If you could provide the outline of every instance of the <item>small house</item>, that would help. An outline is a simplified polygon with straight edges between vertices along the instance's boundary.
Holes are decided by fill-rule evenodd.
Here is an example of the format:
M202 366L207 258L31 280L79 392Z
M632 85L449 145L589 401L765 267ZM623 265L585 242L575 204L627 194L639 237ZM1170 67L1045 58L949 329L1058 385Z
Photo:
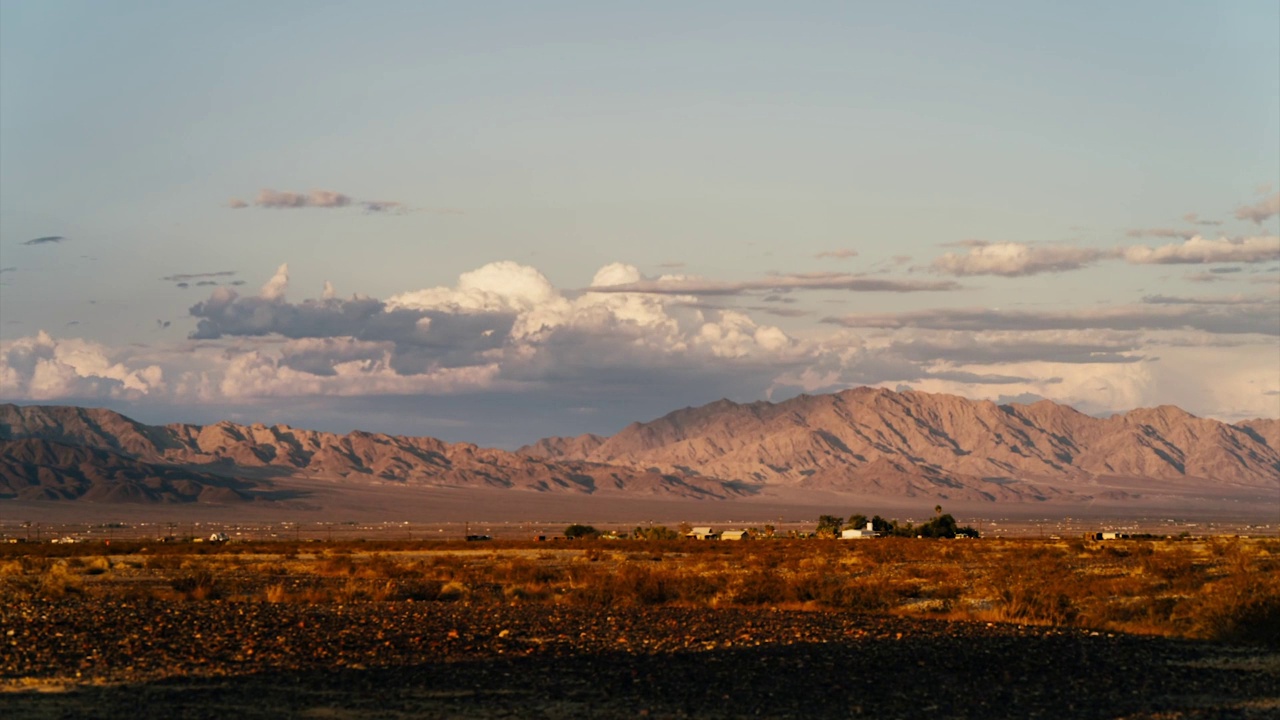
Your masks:
M873 529L873 523L869 520L863 528L846 529L841 532L840 539L845 540L864 539L878 537L879 533Z
M690 532L686 534L686 537L698 540L713 540L719 537L718 533L714 532L711 527L693 527Z
M720 539L726 541L740 541L748 538L747 531L743 530L726 530L720 533Z

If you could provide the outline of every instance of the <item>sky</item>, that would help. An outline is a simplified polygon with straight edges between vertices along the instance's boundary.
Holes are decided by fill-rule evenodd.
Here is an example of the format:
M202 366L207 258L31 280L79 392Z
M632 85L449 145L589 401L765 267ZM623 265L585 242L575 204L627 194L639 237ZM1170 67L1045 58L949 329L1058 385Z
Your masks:
M0 401L110 407L146 422L261 422L336 431L361 429L513 447L550 435L613 434L629 423L723 398L750 403L866 385L949 393L1004 403L1050 399L1099 415L1170 403L1223 421L1280 416L1280 6L1272 0L1223 3L473 2L87 2L8 0L0 5Z

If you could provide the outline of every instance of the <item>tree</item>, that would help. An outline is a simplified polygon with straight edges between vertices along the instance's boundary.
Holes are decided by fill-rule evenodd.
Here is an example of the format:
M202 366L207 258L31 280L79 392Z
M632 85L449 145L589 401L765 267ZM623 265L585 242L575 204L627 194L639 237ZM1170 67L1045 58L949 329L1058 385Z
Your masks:
M864 514L857 513L850 516L845 526L846 528L861 529L865 527L868 519Z
M680 538L680 534L676 531L661 525L646 527L637 527L633 530L632 537L638 539L654 541L659 540L674 540Z
M592 526L574 523L568 526L564 532L565 537L570 539L587 538L594 538L599 536L600 532Z
M821 515L818 520L818 524L816 530L816 534L820 537L835 537L839 534L840 530L843 525L843 517L831 515Z

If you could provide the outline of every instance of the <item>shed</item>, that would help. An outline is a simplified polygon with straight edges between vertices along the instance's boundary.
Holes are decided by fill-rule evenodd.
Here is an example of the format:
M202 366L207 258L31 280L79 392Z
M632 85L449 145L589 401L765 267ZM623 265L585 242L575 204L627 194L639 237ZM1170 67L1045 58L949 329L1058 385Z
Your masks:
M725 540L738 541L748 539L747 531L743 530L726 530L720 533L720 539Z

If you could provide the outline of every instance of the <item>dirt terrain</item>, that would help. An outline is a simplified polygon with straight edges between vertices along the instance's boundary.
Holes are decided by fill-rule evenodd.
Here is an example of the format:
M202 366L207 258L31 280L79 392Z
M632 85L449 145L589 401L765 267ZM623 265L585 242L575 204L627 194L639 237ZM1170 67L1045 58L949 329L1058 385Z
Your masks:
M0 543L0 715L5 718L480 717L613 717L1260 718L1280 716L1280 593L1274 540L1225 538L1126 541L953 541L886 538L871 542L765 539L737 543L689 541L436 542L38 543Z
M130 718L160 713L170 718L285 717L720 717L1157 718L1276 717L1280 712L1280 655L1202 642L1006 624L960 623L823 612L691 608L591 609L400 602L323 605L200 602L176 604L150 600L9 604L0 609L5 716L11 718L93 717Z

